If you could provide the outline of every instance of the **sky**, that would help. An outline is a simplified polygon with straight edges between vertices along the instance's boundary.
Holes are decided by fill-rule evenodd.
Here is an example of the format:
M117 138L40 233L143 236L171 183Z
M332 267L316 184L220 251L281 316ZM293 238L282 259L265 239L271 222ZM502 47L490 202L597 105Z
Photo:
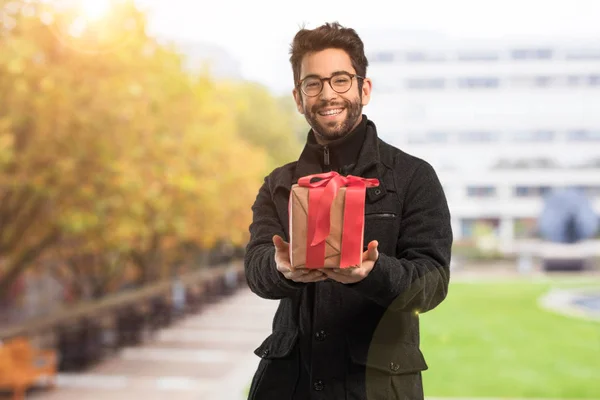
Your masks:
M288 59L289 43L300 26L315 27L327 21L338 21L343 25L355 28L359 33L376 29L390 28L413 31L435 31L458 36L500 38L507 35L582 37L600 37L600 0L396 0L347 0L343 2L329 2L321 0L307 0L300 2L292 2L269 0L195 0L136 0L140 7L148 12L151 32L168 37L214 44L220 46L240 62L242 74L245 78L258 81L274 89L286 89L288 79L291 88L291 70Z

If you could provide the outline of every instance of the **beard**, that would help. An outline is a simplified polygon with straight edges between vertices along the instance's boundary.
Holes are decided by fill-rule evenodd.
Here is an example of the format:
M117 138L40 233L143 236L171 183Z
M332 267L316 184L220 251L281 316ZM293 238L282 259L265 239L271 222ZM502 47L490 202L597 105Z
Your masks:
M331 102L324 101L315 104L310 108L304 105L304 114L307 121L313 130L316 136L327 141L332 141L346 136L356 125L362 116L362 100L360 96L354 102L343 98L341 101ZM324 108L334 108L332 107L343 108L341 114L345 114L344 119L337 118L330 121L326 121L317 113Z

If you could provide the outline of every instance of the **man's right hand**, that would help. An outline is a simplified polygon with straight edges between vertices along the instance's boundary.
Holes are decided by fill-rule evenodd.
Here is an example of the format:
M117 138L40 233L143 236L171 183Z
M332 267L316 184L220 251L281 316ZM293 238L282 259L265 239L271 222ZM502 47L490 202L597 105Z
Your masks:
M283 240L280 236L276 235L273 237L273 241L275 248L275 260L278 271L283 274L284 277L295 282L304 283L317 282L326 280L329 277L320 270L300 269L297 270L292 267L290 263L289 244Z

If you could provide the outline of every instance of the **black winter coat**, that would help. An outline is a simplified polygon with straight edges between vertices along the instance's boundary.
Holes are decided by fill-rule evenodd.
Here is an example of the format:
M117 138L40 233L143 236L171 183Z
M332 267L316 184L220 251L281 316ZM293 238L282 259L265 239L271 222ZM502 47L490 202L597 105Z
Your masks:
M276 169L266 177L253 206L253 221L250 227L251 237L246 249L245 270L247 281L252 291L262 298L281 300L272 325L272 334L254 351L261 359L251 386L249 400L322 399L359 400L423 399L421 372L428 368L419 346L419 314L431 310L444 300L448 291L452 236L449 211L442 187L432 166L425 161L401 151L378 138L375 125L367 120L364 140L355 164L343 173L380 180L380 186L366 190L364 245L375 239L379 242L379 258L370 274L362 282L346 285L330 280L316 283L302 284L287 280L276 268L272 238L276 233L289 242L288 219L288 202L291 186L302 176L322 172L322 168L303 152L299 160Z

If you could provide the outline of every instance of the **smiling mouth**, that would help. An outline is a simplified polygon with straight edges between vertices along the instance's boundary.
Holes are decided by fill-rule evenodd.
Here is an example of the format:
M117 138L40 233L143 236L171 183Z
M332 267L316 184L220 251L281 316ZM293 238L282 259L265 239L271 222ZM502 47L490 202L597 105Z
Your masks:
M323 111L319 111L318 114L322 116L334 116L340 114L343 110L343 108L337 108L339 109L334 109Z

